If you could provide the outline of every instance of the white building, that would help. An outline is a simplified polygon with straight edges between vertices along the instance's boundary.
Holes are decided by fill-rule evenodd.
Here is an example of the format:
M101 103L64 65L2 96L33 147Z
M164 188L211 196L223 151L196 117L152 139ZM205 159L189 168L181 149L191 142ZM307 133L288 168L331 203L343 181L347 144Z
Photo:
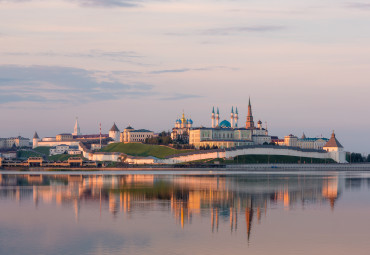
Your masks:
M18 137L2 138L0 138L0 149L8 149L14 147L12 146L19 147L30 147L30 139L19 136Z
M65 144L61 144L50 148L50 152L49 152L51 156L54 155L62 154L69 150L70 146Z
M65 144L61 144L50 148L50 156L55 155L57 155L67 153L73 155L77 154L81 154L81 153L78 146L70 146Z
M121 134L120 141L126 143L130 143L134 142L141 143L145 142L146 139L154 136L154 132L149 130L143 129L136 130L134 129L130 126L128 126Z
M174 140L181 140L188 143L190 130L192 128L193 124L193 120L190 118L186 118L184 112L181 119L177 119L175 123L175 127L172 130L171 135L171 139Z
M296 136L291 134L289 135L284 137L284 142L278 144L281 145L293 147L298 147L302 149L313 149L322 150L324 146L329 140L330 139L324 138L307 138L304 133L301 139Z
M219 122L220 118L218 107L215 115L214 106L213 108L211 117L212 123L212 128L206 128L202 127L189 129L189 144L194 145L195 148L206 147L230 148L238 146L253 145L259 145L271 142L271 136L268 135L268 130L262 127L262 122L258 120L258 127L254 126L251 104L249 99L247 122L246 120L246 126L239 128L238 124L239 116L237 107L234 114L234 107L232 107L230 115L230 122L226 120Z

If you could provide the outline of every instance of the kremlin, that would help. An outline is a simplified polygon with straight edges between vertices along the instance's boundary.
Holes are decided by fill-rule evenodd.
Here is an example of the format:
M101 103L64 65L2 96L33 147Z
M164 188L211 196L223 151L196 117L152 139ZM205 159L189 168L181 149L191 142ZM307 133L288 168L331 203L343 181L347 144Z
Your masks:
M303 134L301 138L291 134L281 138L270 134L267 125L262 126L262 121L258 120L256 126L252 110L252 104L249 97L248 104L248 113L245 119L245 124L239 124L240 120L238 107L231 106L230 119L221 119L219 108L212 107L210 118L210 123L209 127L199 126L183 112L182 117L175 120L173 130L168 133L164 132L157 134L150 130L145 128L136 129L129 125L121 131L115 122L107 132L101 132L101 124L99 134L82 134L78 118L76 118L73 133L61 133L54 136L40 138L39 134L35 132L32 141L24 137L6 138L0 138L1 160L3 166L8 161L14 160L17 151L29 151L34 157L29 157L25 165L37 165L42 166L48 157L65 154L70 155L65 159L72 158L71 162L78 162L81 167L84 159L93 162L119 162L129 164L173 164L203 160L208 160L221 158L226 159L247 155L274 155L322 159L329 159L339 163L346 163L346 152L333 131L330 138L319 137L311 138ZM159 158L148 154L144 157L133 154L125 153L118 149L105 152L105 148L111 148L112 144L116 144L122 147L123 144L149 144L158 145L161 150L165 147L175 151L170 155ZM46 153L38 153L39 148L46 148ZM165 136L168 142L163 144ZM177 152L174 148L183 148ZM13 149L16 153L10 154Z

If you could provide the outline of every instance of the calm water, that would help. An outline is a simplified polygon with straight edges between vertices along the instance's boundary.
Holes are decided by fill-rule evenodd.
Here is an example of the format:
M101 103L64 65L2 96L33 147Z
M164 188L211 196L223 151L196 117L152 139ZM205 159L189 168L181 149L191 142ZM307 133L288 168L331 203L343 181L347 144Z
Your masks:
M97 173L92 175L80 174L69 175L56 173L51 175L5 174L0 175L0 254L370 254L370 173L271 173L267 174L249 173L197 173L159 174L139 172L125 175L103 174Z

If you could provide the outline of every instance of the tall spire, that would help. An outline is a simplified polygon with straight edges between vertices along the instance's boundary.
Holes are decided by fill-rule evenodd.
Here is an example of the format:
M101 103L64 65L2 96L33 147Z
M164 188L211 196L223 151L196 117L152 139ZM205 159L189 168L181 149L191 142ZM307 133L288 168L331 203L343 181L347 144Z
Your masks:
M80 128L78 121L78 117L76 117L76 122L75 123L73 135L81 135Z
M216 126L219 126L219 108L217 107L216 121Z
M234 127L237 128L238 128L238 118L239 120L238 114L238 110L236 106L235 110L234 119Z
M252 110L251 101L250 103L250 98L249 96L248 112L246 124L246 128L249 129L253 129L255 128L254 125Z
M212 116L211 114L212 128L216 127L215 126L215 112L214 107L213 105Z
M230 116L230 120L231 128L234 128L234 110L232 105L232 107Z

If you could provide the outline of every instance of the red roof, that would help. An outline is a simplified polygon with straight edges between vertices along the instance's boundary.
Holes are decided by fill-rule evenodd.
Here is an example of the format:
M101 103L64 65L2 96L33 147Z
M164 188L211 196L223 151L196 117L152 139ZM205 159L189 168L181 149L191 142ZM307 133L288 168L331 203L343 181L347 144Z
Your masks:
M324 147L330 147L343 148L343 147L337 139L336 139L334 131L333 131L332 135L328 142L326 143Z

